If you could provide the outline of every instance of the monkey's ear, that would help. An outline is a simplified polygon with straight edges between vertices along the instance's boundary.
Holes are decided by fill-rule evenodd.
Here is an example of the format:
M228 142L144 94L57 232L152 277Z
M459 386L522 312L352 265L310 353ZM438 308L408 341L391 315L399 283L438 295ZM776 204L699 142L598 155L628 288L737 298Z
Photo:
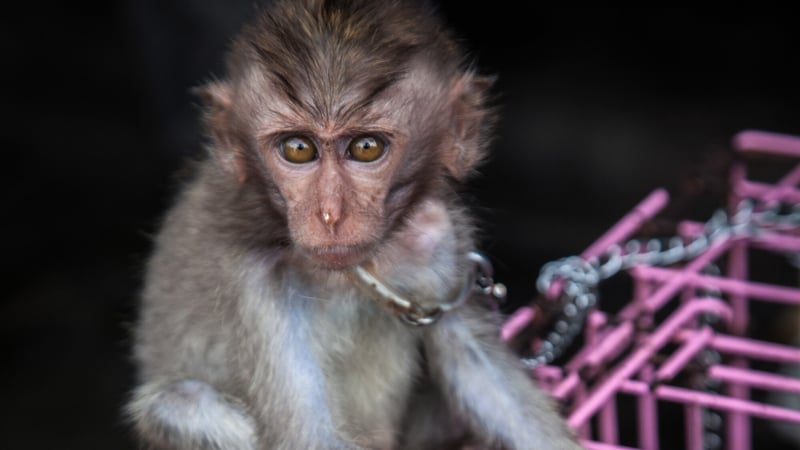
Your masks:
M204 121L213 145L213 155L224 169L233 175L242 184L247 177L244 150L234 128L232 114L233 97L230 86L225 82L213 81L201 86L193 88L191 92L200 98L204 108Z
M467 72L453 83L450 92L450 98L453 114L453 133L454 141L445 151L445 165L453 177L459 180L464 179L481 162L485 155L485 142L491 125L493 121L493 113L487 105L489 91L496 78L491 76L479 76L471 72Z

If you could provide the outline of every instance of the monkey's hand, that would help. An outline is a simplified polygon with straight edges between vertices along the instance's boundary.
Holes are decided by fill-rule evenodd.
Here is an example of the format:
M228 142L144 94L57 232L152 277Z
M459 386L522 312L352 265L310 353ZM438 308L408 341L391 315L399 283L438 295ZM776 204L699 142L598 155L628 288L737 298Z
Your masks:
M160 449L171 449L216 450L220 449L241 450L255 450L257 447L254 421L236 400L225 397L205 382L194 380L181 380L172 382L166 381L147 383L136 390L133 400L128 407L128 411L140 435L149 446Z

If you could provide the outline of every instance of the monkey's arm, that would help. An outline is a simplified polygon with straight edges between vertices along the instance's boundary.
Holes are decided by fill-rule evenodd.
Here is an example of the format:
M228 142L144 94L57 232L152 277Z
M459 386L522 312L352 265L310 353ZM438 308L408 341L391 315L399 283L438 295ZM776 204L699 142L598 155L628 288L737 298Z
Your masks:
M425 348L429 359L431 374L439 384L452 408L465 418L472 429L480 436L487 437L490 444L509 449L563 450L581 448L574 437L554 410L549 398L534 386L532 379L522 370L518 361L502 344L497 336L496 329L474 310L465 308L446 315L427 332Z

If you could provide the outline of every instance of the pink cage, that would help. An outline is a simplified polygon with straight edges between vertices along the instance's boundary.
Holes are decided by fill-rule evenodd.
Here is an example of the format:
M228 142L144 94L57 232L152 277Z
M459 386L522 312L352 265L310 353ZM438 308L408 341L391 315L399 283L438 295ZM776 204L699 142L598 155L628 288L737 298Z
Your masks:
M667 448L743 450L753 448L752 425L757 420L773 431L794 426L795 439L800 433L800 410L782 405L780 399L800 398L800 378L761 368L765 365L800 368L800 348L748 336L752 307L759 304L777 308L800 308L800 290L793 286L755 281L749 278L750 255L754 250L784 256L796 266L800 247L800 137L745 130L734 137L732 146L741 157L731 169L728 213L717 214L709 223L683 222L667 249L652 240L644 247L634 240L623 243L667 204L666 191L656 190L579 256L553 263L544 269L538 285L549 301L564 301L563 314L579 319L584 344L561 365L552 364L558 342L578 335L568 320L554 323L561 332L529 342L537 357L527 360L537 381L561 404L568 421L589 449L654 449ZM632 279L632 300L615 313L604 311L596 301L596 284L622 270ZM790 170L776 182L768 183L747 179L748 162L755 157L779 158ZM502 332L505 340L517 339L542 310L522 306L505 323ZM627 426L625 440L619 429Z

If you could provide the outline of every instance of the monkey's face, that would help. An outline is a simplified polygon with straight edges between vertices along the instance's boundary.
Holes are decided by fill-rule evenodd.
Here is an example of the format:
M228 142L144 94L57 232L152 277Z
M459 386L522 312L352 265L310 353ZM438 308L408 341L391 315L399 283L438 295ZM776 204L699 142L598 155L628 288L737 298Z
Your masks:
M429 105L418 100L422 94L418 85L408 78L366 101L359 93L342 89L325 104L315 96L308 95L305 99L290 99L267 80L261 80L268 88L239 97L238 103L246 105L246 114L237 117L248 122L245 128L250 135L248 175L268 187L269 199L285 217L292 248L319 266L329 269L342 269L361 262L371 257L407 212L432 177L424 174L441 166L436 150L442 143L438 133L431 133L416 123L432 113Z
M261 155L270 177L280 194L285 210L290 235L295 248L323 267L337 269L358 263L367 258L383 238L389 225L387 218L387 199L396 173L406 151L404 138L389 128L372 126L368 128L292 129L270 134L260 141Z

